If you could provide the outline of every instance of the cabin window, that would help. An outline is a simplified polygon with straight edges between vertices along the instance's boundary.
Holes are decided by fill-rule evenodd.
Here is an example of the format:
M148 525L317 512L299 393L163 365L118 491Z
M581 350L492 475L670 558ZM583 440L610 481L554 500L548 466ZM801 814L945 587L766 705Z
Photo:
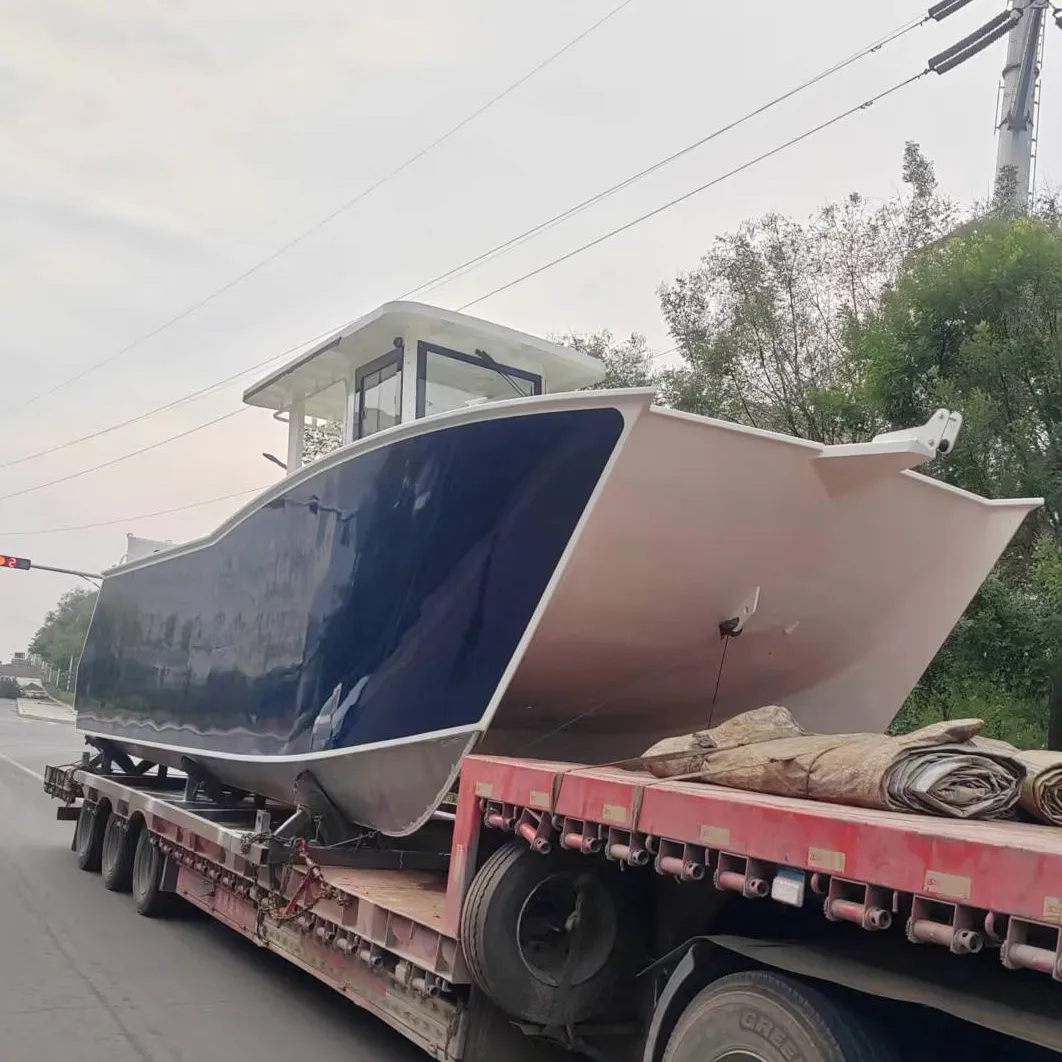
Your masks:
M355 377L354 438L359 439L369 436L399 423L401 418L402 377L401 350L396 350L373 361L357 370Z
M418 343L417 399L417 417L428 416L462 408L478 398L493 401L534 395L542 393L542 381L540 376L500 363L484 355L462 353L426 343Z

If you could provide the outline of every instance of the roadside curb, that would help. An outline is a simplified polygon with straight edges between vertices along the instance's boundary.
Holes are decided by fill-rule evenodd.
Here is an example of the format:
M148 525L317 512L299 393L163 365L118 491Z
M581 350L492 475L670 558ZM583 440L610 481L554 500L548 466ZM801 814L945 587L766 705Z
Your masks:
M75 723L75 713L73 709L57 701L44 702L19 699L16 703L16 711L20 717L42 721L71 724Z

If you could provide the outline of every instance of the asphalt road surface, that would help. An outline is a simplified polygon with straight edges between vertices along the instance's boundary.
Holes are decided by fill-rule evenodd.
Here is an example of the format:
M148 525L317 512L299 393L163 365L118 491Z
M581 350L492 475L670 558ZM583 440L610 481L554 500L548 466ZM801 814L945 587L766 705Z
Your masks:
M104 890L98 875L79 872L70 848L73 824L55 821L55 804L43 794L38 776L46 763L65 763L79 758L81 748L71 725L19 718L11 701L0 700L0 1058L5 1062L312 1062L423 1062L426 1057L391 1030L297 969L194 911L163 922L137 916L128 896Z

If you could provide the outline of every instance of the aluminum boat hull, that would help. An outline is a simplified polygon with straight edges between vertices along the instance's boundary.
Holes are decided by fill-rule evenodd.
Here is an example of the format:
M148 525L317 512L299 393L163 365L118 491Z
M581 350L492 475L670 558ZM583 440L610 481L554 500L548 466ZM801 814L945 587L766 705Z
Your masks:
M652 407L650 392L626 391L549 396L492 404L402 425L342 449L276 485L206 539L113 570L105 577L77 678L77 726L89 736L110 738L135 755L177 766L188 756L229 784L286 800L299 773L308 769L349 818L396 836L414 831L438 807L471 749L600 763L638 754L649 743L769 702L785 703L810 728L826 731L881 730L888 724L1036 500L990 502L903 469L904 457L856 447L841 450ZM740 636L722 640L718 626L755 600Z

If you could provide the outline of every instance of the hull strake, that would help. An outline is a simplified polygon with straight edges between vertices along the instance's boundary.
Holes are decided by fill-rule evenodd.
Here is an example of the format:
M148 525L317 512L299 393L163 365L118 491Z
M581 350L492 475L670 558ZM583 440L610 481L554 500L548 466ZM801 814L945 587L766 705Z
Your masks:
M146 750L165 747L221 765L236 756L243 766L218 769L223 778L255 774L256 788L290 794L289 766L308 756L311 764L341 760L343 750L416 743L442 731L444 748L465 747L485 712L623 431L623 413L607 406L500 416L436 427L332 461L263 503L214 542L110 573L103 585L77 678L78 728ZM433 801L439 789L424 756L411 753L410 806ZM328 788L348 813L382 829L402 828L391 821L367 821L357 785L344 785L349 800ZM453 773L448 755L441 774Z

